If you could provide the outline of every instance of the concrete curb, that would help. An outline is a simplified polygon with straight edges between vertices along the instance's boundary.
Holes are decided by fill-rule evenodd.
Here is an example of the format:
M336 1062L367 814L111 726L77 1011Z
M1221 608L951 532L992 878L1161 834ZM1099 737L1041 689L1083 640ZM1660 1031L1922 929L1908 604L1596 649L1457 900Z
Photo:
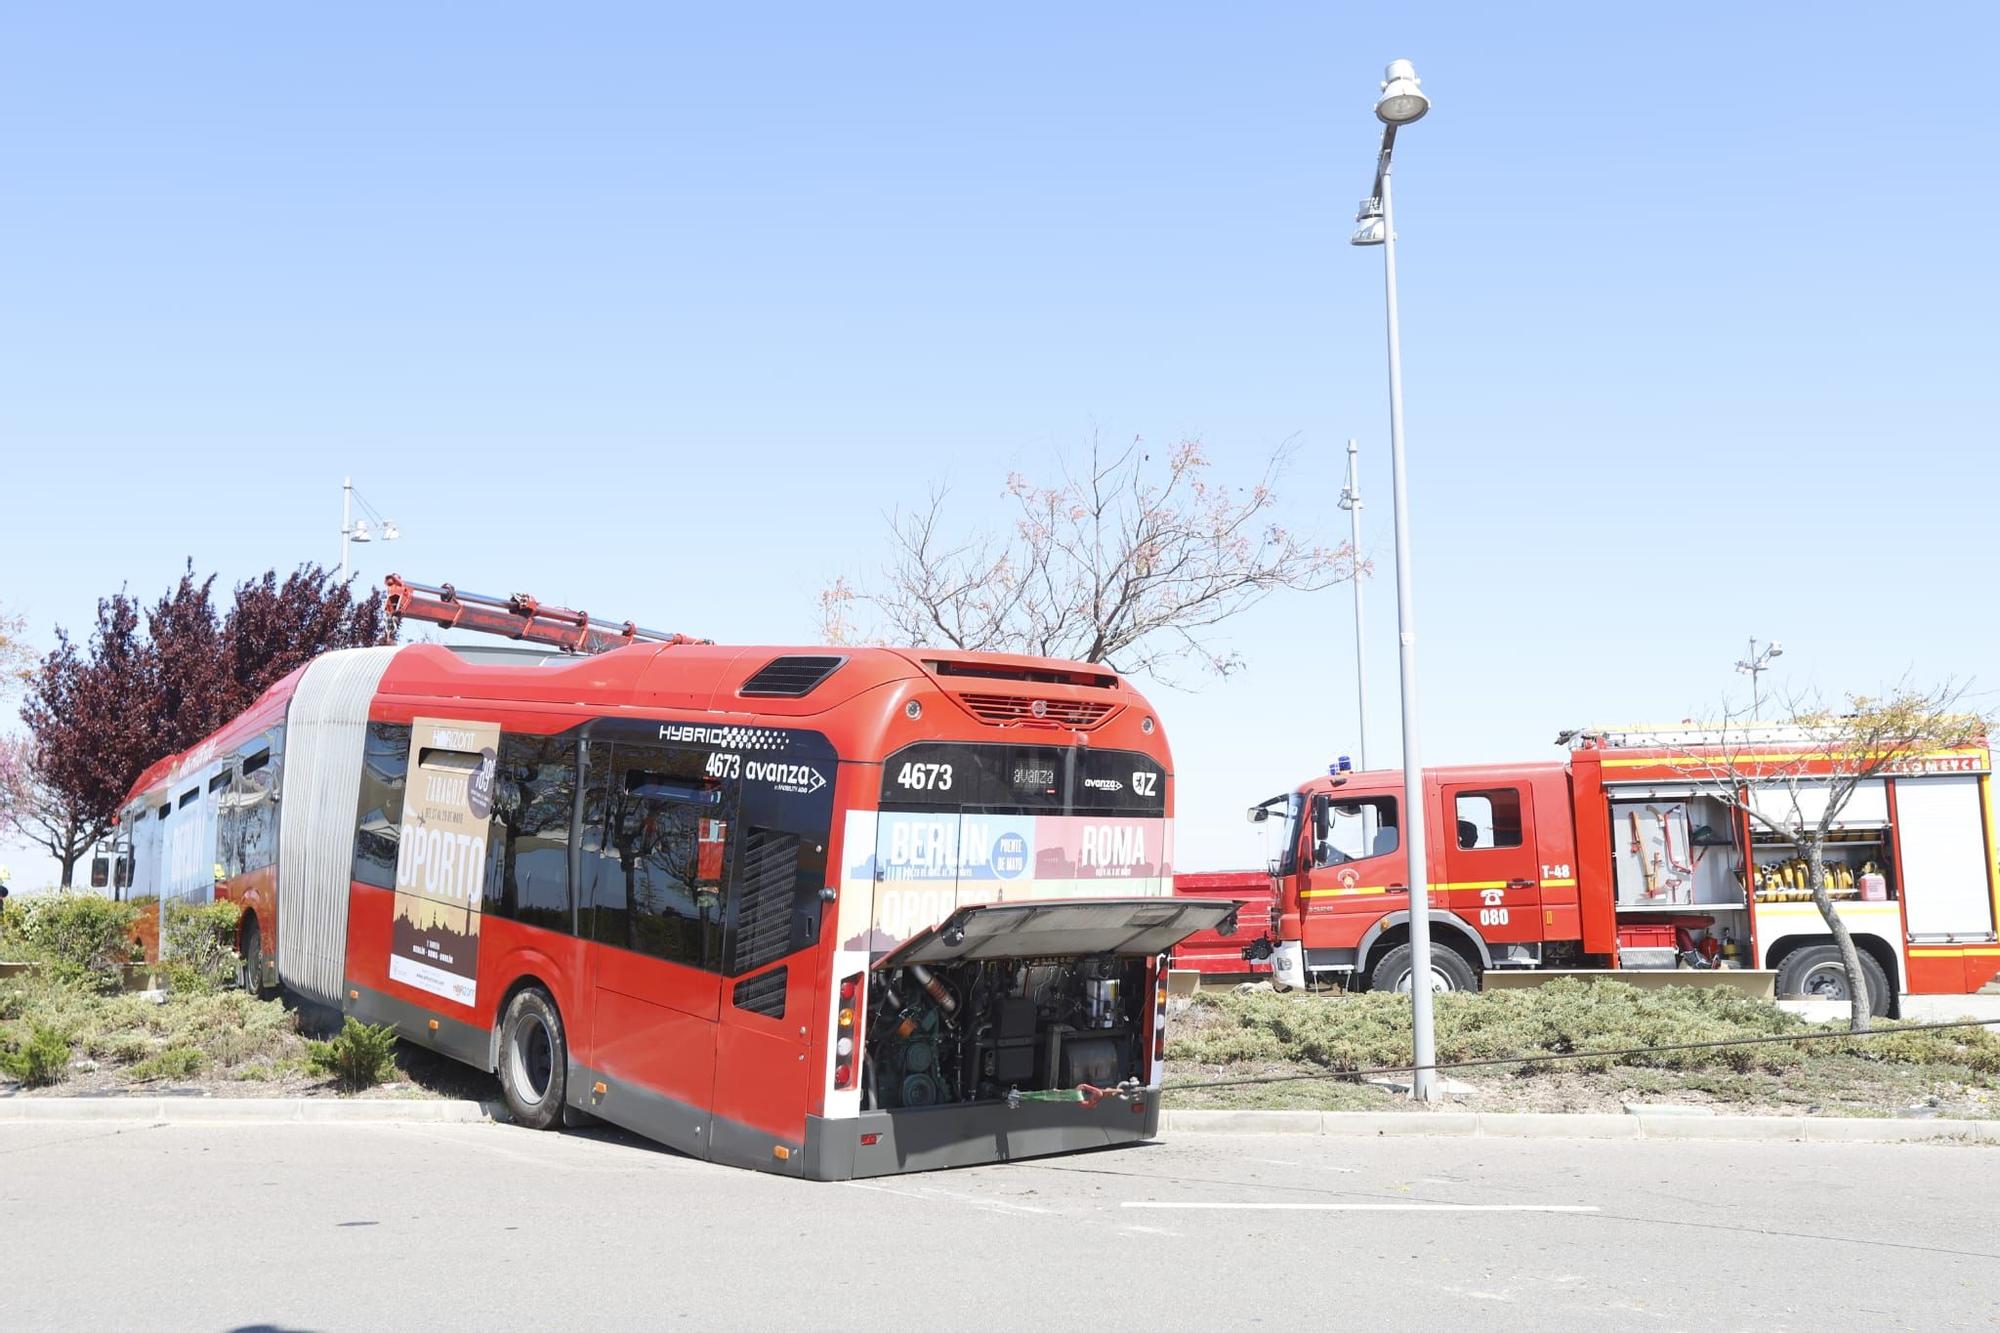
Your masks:
M476 1101L419 1099L133 1097L100 1098L15 1096L0 1098L0 1122L104 1122L187 1123L219 1122L308 1123L465 1123L498 1119L497 1106Z
M1405 1136L1584 1139L1685 1139L1820 1142L1908 1142L1936 1140L2000 1143L2000 1120L1826 1118L1795 1116L1691 1116L1683 1114L1432 1112L1349 1112L1168 1109L1161 1112L1161 1133ZM465 1100L400 1099L139 1097L95 1098L0 1097L0 1122L247 1123L479 1123L504 1118L497 1104Z
M1948 1140L2000 1143L2000 1121L1944 1119L1918 1120L1789 1116L1695 1116L1667 1113L1656 1114L1441 1112L1337 1112L1165 1109L1161 1113L1161 1133L1411 1136L1600 1139L1686 1139L1823 1142L1898 1142Z

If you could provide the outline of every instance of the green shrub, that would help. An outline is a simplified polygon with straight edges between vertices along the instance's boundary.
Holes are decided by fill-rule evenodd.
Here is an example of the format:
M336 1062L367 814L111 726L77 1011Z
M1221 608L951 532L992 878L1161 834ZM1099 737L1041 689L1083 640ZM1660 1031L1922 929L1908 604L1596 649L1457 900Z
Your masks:
M1804 1032L1805 1023L1770 1004L1718 988L1690 987L1643 990L1615 981L1559 979L1537 988L1439 996L1435 1006L1437 1055L1441 1063L1598 1050L1633 1052L1627 1055L1498 1067L1523 1074L1581 1068L1598 1072L1615 1065L1685 1070L1786 1071L1813 1055L1810 1045L1774 1044L1681 1051L1659 1049L1689 1043ZM1410 1014L1407 996L1372 993L1332 1000L1256 992L1197 997L1178 1020L1169 1022L1169 1058L1210 1065L1292 1062L1339 1070L1397 1067L1409 1062Z
M397 1036L395 1028L389 1025L375 1026L362 1023L350 1016L346 1019L340 1032L330 1040L308 1042L308 1066L315 1072L332 1076L344 1091L360 1091L380 1083L392 1066Z
M168 903L161 959L170 989L179 994L211 994L233 983L241 962L235 948L241 904L225 900L199 905Z
M18 1049L0 1050L0 1069L27 1087L49 1086L58 1082L65 1076L71 1056L71 1046L56 1029L38 1024L33 1029L28 1041Z
M132 1079L142 1081L159 1078L180 1079L191 1077L207 1065L208 1057L201 1049L190 1046L171 1047L132 1065L127 1072Z
M27 956L44 963L55 976L70 980L89 978L101 985L116 985L121 966L132 959L131 931L137 914L133 906L95 895L64 892L33 898L7 910L8 917L20 917L13 927Z

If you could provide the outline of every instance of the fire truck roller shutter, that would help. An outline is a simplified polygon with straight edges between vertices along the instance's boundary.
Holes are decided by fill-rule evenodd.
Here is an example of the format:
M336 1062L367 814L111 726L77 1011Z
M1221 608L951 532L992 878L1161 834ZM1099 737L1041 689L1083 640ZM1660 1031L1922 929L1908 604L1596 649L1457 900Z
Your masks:
M305 998L339 1009L343 992L347 913L365 731L370 703L397 647L338 650L319 657L307 667L288 706L286 737L286 763L280 805L277 962L281 983Z

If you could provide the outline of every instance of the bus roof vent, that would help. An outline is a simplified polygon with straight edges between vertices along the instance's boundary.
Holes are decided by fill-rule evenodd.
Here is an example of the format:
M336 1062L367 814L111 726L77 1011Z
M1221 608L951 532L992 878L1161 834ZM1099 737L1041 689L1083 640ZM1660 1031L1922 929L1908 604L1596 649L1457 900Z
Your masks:
M774 659L750 677L737 692L740 696L797 698L808 694L822 683L847 660L843 656L785 655Z

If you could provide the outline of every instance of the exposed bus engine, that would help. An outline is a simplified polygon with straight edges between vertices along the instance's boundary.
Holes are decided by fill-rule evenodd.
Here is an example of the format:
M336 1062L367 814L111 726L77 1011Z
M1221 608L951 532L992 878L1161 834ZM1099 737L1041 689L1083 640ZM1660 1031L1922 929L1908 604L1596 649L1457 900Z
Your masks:
M1144 1075L1144 1019L1148 1003L1145 959L1099 955L1070 958L978 961L928 966L917 964L875 973L870 989L862 1086L864 1109L898 1109L1006 1099L1010 1093L1115 1085Z

